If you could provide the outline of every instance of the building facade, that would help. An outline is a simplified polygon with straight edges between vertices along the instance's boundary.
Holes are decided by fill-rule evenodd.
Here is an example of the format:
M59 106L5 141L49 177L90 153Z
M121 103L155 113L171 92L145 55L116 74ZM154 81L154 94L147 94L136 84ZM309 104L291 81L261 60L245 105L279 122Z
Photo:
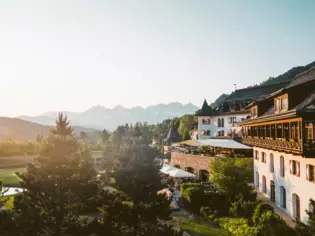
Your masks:
M283 88L256 102L250 104L248 108L251 112L250 118L240 123L243 135L242 140L244 144L253 146L254 156L254 175L255 187L277 205L293 218L306 222L308 217L305 210L311 210L309 202L311 198L315 200L315 67L299 75L289 84Z
M289 83L285 82L281 83L262 86L258 86L242 89L237 90L232 93L225 99L212 109L208 104L206 100L205 100L201 109L198 115L198 135L199 139L206 139L214 137L225 137L236 138L242 135L241 128L238 123L246 119L250 116L250 112L246 108L251 102L262 99L267 95L278 90Z

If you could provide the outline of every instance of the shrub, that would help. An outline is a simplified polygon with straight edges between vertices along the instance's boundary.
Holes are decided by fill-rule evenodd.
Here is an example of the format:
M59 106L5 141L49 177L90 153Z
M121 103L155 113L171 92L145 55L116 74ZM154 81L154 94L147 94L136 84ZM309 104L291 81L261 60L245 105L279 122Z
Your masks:
M229 232L231 235L236 236L257 236L258 234L258 229L255 227L250 227L248 223L248 220L244 218L231 218L226 217L222 218L219 218L215 220L215 224L216 223L221 227Z
M239 217L243 217L249 219L251 219L254 213L254 209L256 208L257 204L257 202L255 201L244 201L243 199L239 199L241 200L232 203L232 205L229 210L232 215Z
M272 211L268 210L264 212L263 212L259 219L258 218L258 222L256 226L258 228L259 234L260 235L269 236L276 235L295 236L297 235L294 229L288 226L284 220L280 217L280 215Z
M211 220L213 220L218 217L218 213L217 211L210 208L211 207L206 207L204 206L200 208L200 213L202 216Z
M183 183L182 185L181 183L180 190L183 195L183 192L188 188L194 187L195 188L202 188L202 190L204 189L203 185L199 183Z
M254 213L252 219L254 224L257 225L259 222L259 220L262 215L265 211L269 211L273 212L274 211L272 207L272 206L267 203L263 202L259 202L255 208Z
M203 200L204 193L202 188L192 187L185 189L182 194L183 197L189 202L191 207L192 207L192 210L199 213L199 210L202 204Z

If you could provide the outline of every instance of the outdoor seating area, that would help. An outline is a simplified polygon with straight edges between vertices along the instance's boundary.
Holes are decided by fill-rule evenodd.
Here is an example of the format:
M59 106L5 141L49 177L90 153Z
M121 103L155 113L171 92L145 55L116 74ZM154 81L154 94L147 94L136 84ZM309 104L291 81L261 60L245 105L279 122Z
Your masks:
M171 146L172 151L181 153L197 155L210 156L212 157L226 155L233 156L237 155L239 157L248 157L252 156L252 147L243 144L236 141L232 139L207 139L203 140L189 140L181 142L175 143Z

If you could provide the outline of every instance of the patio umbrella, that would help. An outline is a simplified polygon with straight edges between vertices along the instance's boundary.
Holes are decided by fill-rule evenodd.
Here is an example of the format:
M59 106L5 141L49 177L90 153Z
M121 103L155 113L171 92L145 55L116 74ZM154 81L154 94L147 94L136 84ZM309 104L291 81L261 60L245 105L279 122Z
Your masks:
M167 173L168 174L173 177L176 178L194 178L197 176L189 172L179 169L176 170L172 170Z
M175 167L170 165L164 164L160 170L161 172L166 174L171 171L173 170L177 170L178 168Z

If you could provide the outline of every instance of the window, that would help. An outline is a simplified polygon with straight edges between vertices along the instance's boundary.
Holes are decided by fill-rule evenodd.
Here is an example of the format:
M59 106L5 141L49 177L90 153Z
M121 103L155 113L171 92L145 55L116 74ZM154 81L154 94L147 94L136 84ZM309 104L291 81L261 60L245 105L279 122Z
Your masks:
M220 130L222 131L218 131L218 136L224 136L224 130Z
M300 163L294 160L290 160L290 173L296 176L300 176Z
M278 113L282 111L287 111L288 109L288 96L286 93L285 95L275 98L274 101L275 113Z
M311 165L308 165L307 163L306 168L306 179L312 182L315 182L315 171L314 173L315 169L315 166Z
M261 155L262 153L262 157L261 161L264 163L266 163L266 153L262 152Z
M202 124L210 124L210 119L203 119L202 122Z
M236 121L236 117L229 117L228 119L228 123L231 124L232 124Z
M285 165L284 158L282 155L280 158L280 175L281 177L285 177Z
M306 139L312 139L310 140L314 139L314 133L313 124L311 123L306 123L305 126L306 135Z
M270 155L270 172L274 172L274 157L272 153Z
M281 111L285 111L288 110L288 97L285 97L281 98Z
M259 153L256 149L255 151L255 159L258 160L259 160L259 156L258 153Z
M262 176L262 191L265 193L267 193L266 181L266 177L264 176Z
M284 187L282 185L280 188L280 204L282 208L286 209L286 191Z
M224 118L218 118L218 127L224 127Z
M257 106L254 106L251 110L251 118L256 118L258 115L258 110Z
M257 180L255 182L256 188L259 188L259 174L256 170L255 178L256 176L255 180Z
M207 130L206 133L207 136L210 136L211 133L210 130Z

